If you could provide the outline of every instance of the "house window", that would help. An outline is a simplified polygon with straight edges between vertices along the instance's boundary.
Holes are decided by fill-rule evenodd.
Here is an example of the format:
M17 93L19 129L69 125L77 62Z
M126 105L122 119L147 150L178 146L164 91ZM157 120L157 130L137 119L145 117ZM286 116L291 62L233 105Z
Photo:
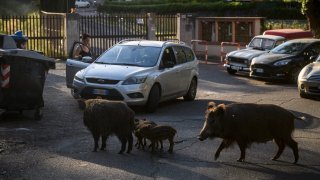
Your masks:
M210 21L201 21L201 28L202 26L201 31L202 29L201 34L202 40L205 40L210 42L211 41L215 41L214 24L214 22Z
M230 22L219 22L218 25L218 38L220 42L232 42L232 23Z
M253 34L252 30L253 24L252 22L237 22L239 21L235 22L235 41L238 42L250 42L251 38L252 38Z

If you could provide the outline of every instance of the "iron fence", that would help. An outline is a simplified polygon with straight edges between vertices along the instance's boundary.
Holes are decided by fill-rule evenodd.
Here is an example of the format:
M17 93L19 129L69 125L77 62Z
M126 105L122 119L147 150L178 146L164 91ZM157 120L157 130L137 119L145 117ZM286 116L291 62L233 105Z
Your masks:
M111 14L98 14L100 15L88 16L81 16L80 21L80 34L89 33L91 37L91 43L92 51L93 55L98 56L107 49L123 39L147 39L148 34L147 25L147 16L145 15L119 14L121 15Z
M65 25L64 16L44 16L0 16L0 31L1 31L7 34L14 34L18 30L22 30L24 34L28 37L27 49L34 50L42 52L47 56L55 58L61 58L65 57L65 42L64 44L65 36Z

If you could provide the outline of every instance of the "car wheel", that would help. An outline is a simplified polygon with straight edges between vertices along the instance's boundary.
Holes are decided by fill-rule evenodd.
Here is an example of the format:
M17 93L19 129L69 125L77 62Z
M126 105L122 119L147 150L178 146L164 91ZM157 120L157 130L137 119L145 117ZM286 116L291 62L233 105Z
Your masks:
M90 6L90 4L88 4L87 7L88 9Z
M197 80L194 78L193 78L190 84L190 86L186 95L182 97L185 99L183 100L190 101L191 101L195 99L197 91Z
M297 68L294 68L291 72L289 76L289 81L292 83L297 83L298 77L301 69Z
M148 99L146 106L146 111L151 113L155 111L159 103L160 99L160 87L157 85L155 85L151 88Z
M300 97L303 98L308 98L308 95L304 92L300 90L299 91Z
M234 75L237 71L230 68L227 68L227 72L232 75Z

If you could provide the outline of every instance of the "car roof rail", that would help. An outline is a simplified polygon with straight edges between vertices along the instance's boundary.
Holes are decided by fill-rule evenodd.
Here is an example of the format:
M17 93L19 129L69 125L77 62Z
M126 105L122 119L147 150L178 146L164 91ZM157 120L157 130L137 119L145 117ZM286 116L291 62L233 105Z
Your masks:
M130 39L124 39L118 42L117 44L121 44L125 42L134 41L141 41L146 39L132 38L128 38Z
M186 45L186 43L182 41L181 41L178 39L166 39L163 45L164 45L168 43L175 43L183 45Z

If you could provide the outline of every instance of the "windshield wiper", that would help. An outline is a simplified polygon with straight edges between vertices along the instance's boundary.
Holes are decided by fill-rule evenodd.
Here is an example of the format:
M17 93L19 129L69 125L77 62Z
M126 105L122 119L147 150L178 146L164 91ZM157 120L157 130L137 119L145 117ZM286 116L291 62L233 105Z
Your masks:
M137 64L125 63L116 63L113 65L121 65L134 66L139 66Z
M101 64L109 64L111 63L101 62L96 62L98 61L94 62L94 63Z
M264 50L264 48L255 46L251 48L254 48L252 49L260 50Z

